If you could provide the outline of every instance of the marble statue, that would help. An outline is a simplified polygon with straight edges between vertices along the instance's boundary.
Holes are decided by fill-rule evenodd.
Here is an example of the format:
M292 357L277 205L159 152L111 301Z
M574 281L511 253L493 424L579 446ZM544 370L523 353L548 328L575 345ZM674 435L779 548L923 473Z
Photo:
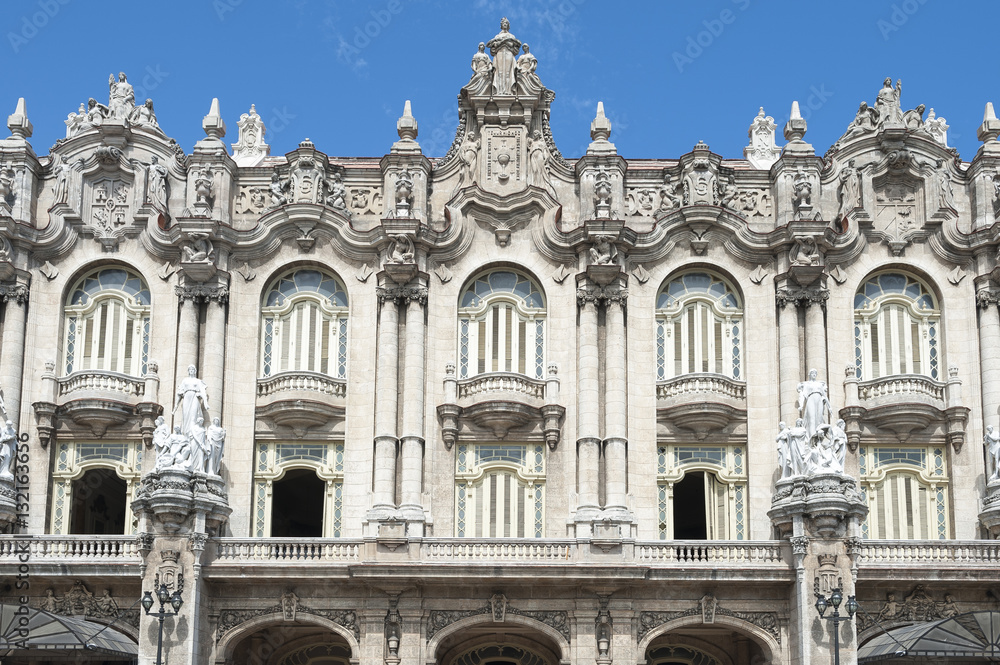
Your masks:
M612 189L610 176L602 166L596 175L594 187L594 192L595 218L611 218L611 201Z
M159 161L159 157L153 154L148 170L148 190L150 202L164 210L167 208L167 170Z
M854 119L845 132L841 140L857 135L874 132L877 120L876 110L868 106L867 102L862 101Z
M942 146L947 148L947 131L949 127L944 117L937 117L933 108L928 111L928 116L924 124L924 128L933 139Z
M997 433L992 425L986 426L986 433L984 436L984 445L988 454L992 471L989 476L988 481L1000 480L1000 433Z
M88 98L87 109L84 120L80 123L80 131L84 131L93 127L101 125L110 115L110 111L107 106L99 103L93 98Z
M923 116L925 108L925 104L919 104L916 108L904 112L902 116L902 122L907 129L914 130L920 129L924 124Z
M174 461L171 453L170 438L170 429L163 416L158 416L154 422L156 426L153 433L153 447L156 454L156 459L154 469L156 471L172 466Z
M128 82L124 72L120 72L117 82L113 73L109 77L109 86L110 92L109 105L110 117L119 120L128 120L135 106L135 98L133 88Z
M271 200L270 203L270 208L275 208L287 203L287 198L286 194L290 186L290 180L281 180L278 173L276 172L272 174L271 182L269 187Z
M480 145L480 141L471 130L466 135L460 148L460 155L463 166L458 183L456 187L456 192L464 186L469 186L477 181L478 161Z
M734 176L730 175L726 184L721 186L718 193L719 205L723 207L735 210L733 203L739 193L738 189L736 185Z
M206 430L203 417L198 417L195 422L191 427L191 431L188 435L190 453L189 464L190 470L196 472L205 472L207 461L210 455L206 435Z
M659 190L660 203L659 210L664 211L679 207L681 204L682 197L678 193L678 189L681 188L681 182L673 183L671 176L668 172L664 177L664 184Z
M181 409L181 423L180 430L186 436L191 436L199 419L203 419L204 414L208 412L209 399L205 382L197 377L197 371L195 365L189 365L188 370L188 376L181 381L176 392L176 401L173 413L179 408Z
M935 188L937 192L937 204L939 208L946 208L955 209L956 205L950 176L947 165L943 159L938 159L936 165L937 169L934 176L935 184Z
M522 44L509 32L510 24L505 16L501 21L501 31L485 45L490 48L490 52L493 57L493 79L492 94L497 95L512 95L515 81L516 59Z
M217 476L220 475L221 463L223 457L226 434L226 430L220 426L220 418L216 417L212 419L212 423L207 429L206 435L209 449L209 454L206 466L206 473Z
M525 42L522 46L523 53L518 58L516 62L516 89L519 94L530 95L537 95L543 88L541 81L535 72L537 67L537 60L534 55L529 52L529 45Z
M13 169L0 165L0 203L4 202L12 195L15 177Z
M818 429L810 458L809 473L824 472L843 473L846 458L847 436L845 430L845 421L841 419L834 425L823 423Z
M811 236L795 237L795 243L789 251L789 261L792 266L814 266L820 264L821 256L815 239Z
M155 129L159 129L154 110L153 109L153 103L151 99L147 98L144 104L140 106L136 106L129 115L129 121L131 125L138 127L147 127Z
M875 111L880 125L887 123L902 123L903 119L900 105L901 91L901 80L897 80L895 88L892 87L892 82L890 77L886 77L884 81L883 86L878 93L875 104Z
M191 451L190 441L187 435L182 433L182 429L180 425L176 425L168 438L168 443L170 451L169 455L171 459L171 467L175 467L188 468L190 463Z
M840 206L837 214L838 219L842 219L851 211L860 206L861 184L861 170L855 167L855 160L851 159L845 167L843 167L839 175L839 190Z
M411 210L412 206L414 186L412 176L408 170L404 168L396 175L395 192L395 207L396 216L400 218L409 218L412 214Z
M211 169L207 166L194 169L194 183L196 198L195 205L209 205L209 201L212 196L214 183L214 178Z
M547 168L549 157L547 148L544 139L540 130L535 130L532 134L530 141L528 167L528 184L544 189L554 196L555 194Z
M792 476L791 451L791 443L788 429L785 422L781 421L779 424L779 432L776 438L780 474L780 478L786 478Z
M326 199L326 204L331 207L343 210L347 209L346 196L346 189L344 185L342 177L340 173L334 173L328 183L330 193Z
M189 263L210 263L214 261L215 257L214 246L207 234L201 233L189 233L190 242L183 247L183 261Z
M789 465L790 471L792 476L805 475L808 469L808 462L810 454L809 435L807 429L803 425L803 419L799 417L796 421L795 426L787 430L789 457Z
M14 477L13 469L16 456L18 439L16 430L11 420L6 420L5 424L0 432L0 481L5 481L14 482Z
M485 43L480 42L478 46L478 50L472 59L471 66L474 73L465 88L472 94L483 94L488 92L492 85L493 73L493 64L490 58L485 52Z
M66 138L70 138L80 132L82 124L86 121L87 113L86 103L81 103L78 111L69 113L65 122L67 128L66 131Z
M413 264L415 255L413 242L409 236L405 234L390 235L392 243L390 246L389 254L387 262L395 264Z
M618 255L617 249L610 236L597 236L593 245L589 250L591 265L611 265L616 262Z
M53 153L52 167L53 171L56 175L56 180L53 186L53 203L66 203L68 199L70 183L73 168L73 164L67 162L57 153Z
M812 185L808 176L800 167L796 172L793 178L793 187L792 202L796 213L805 210L811 209L811 203Z
M818 373L816 369L811 369L808 374L808 379L798 384L798 407L810 441L815 437L821 425L828 422L826 414L832 413L832 407L827 396L827 386L825 382L818 380Z

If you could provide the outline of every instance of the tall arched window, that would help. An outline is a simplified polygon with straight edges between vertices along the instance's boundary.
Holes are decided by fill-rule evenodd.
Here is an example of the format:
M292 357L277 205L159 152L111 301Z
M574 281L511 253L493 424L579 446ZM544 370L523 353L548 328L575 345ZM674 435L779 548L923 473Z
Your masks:
M497 270L480 275L469 284L461 296L459 314L459 377L464 378L488 372L512 372L542 379L545 365L544 344L545 304L543 294L534 281L523 275L509 270Z
M864 283L855 295L855 353L857 377L864 381L897 374L920 374L938 380L940 363L938 335L940 315L935 299L928 288L918 280L905 274L892 272L875 275Z
M91 370L114 372L140 377L146 373L150 330L150 291L142 278L133 272L119 267L100 269L81 278L71 291L64 308L65 328L64 344L66 373Z
M528 444L498 443L494 444L462 444L458 446L456 460L456 536L463 537L500 538L541 538L544 533L544 507L545 463L544 444Z
M742 327L743 313L742 304L734 288L721 276L705 271L685 273L674 278L661 289L657 299L656 331L657 347L657 380L663 381L682 375L694 373L714 373L742 381Z
M858 451L861 487L869 506L869 513L862 525L862 537L876 539L947 539L950 533L946 447L861 446Z
M275 280L265 293L262 309L262 335L260 365L260 376L267 377L283 372L315 372L339 378L346 377L348 298L343 284L334 276L313 269L300 269L288 273Z

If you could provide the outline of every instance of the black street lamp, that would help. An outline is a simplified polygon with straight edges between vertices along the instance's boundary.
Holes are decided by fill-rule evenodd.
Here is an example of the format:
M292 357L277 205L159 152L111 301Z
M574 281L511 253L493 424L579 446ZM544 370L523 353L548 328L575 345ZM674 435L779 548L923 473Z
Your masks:
M145 591L140 601L146 615L156 617L159 623L158 642L156 661L156 665L162 665L162 655L163 623L165 618L177 615L183 603L181 596L183 589L183 572L177 575L177 589L171 594L166 584L161 584L158 572L154 581L154 592L159 602L160 610L155 613L151 613L154 601L151 591ZM169 603L173 611L168 611L165 606Z
M851 621L858 610L859 606L854 595L848 596L845 607L848 616L842 616L839 612L839 608L843 600L842 588L838 587L832 590L829 600L823 595L818 593L815 605L820 617L834 623L834 664L839 665L839 623ZM830 605L833 605L833 614L829 617L823 616Z

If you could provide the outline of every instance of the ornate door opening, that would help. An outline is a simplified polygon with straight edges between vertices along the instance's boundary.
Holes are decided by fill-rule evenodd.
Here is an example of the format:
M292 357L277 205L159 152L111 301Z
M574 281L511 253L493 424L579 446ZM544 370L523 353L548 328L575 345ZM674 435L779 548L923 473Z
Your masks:
M311 469L293 469L286 472L285 477L273 483L273 492L271 530L271 537L323 537L323 515L326 483Z
M84 473L79 479L73 481L72 494L70 533L75 534L102 535L126 534L126 510L128 501L127 484L110 468L92 468Z

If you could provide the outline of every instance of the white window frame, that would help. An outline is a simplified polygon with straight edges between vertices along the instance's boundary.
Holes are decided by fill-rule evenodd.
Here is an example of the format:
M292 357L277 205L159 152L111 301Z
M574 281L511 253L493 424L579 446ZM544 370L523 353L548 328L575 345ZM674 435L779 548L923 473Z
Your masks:
M862 537L871 539L904 540L949 539L951 530L946 453L946 445L936 446L863 446L859 448L859 461L861 486L869 507L868 517L862 524ZM905 457L907 461L892 461L891 456Z
M690 472L704 472L706 480L706 522L707 540L745 540L749 539L747 514L748 508L748 486L746 445L662 444L658 445L657 475L658 513L658 536L660 540L674 540L673 507L673 487ZM706 451L704 455L698 454L701 450Z
M270 537L272 525L273 491L274 483L282 480L287 472L294 469L305 469L313 471L326 484L324 500L322 538L341 537L344 527L343 508L344 454L344 441L311 441L305 442L283 441L261 441L256 443L254 461L254 494L252 522L255 537Z
M545 533L545 445L541 443L504 443L458 444L456 454L456 482L455 533L457 537L484 538L543 538ZM496 448L521 449L523 462L512 460L500 460L481 452Z
M151 307L136 303L134 298L124 292L115 290L105 290L89 296L86 304L76 305L67 304L64 308L63 367L67 374L83 371L113 372L130 376L140 377L145 374L148 360L148 345ZM132 330L128 333L130 321ZM102 336L100 330L103 324Z
M126 483L126 503L124 519L126 535L137 533L138 520L131 510L131 503L140 480L143 449L141 441L81 441L68 440L57 442L52 478L52 505L50 515L50 532L54 535L69 535L72 521L73 483L91 469L106 469L112 471ZM111 454L94 453L103 448L110 450Z

